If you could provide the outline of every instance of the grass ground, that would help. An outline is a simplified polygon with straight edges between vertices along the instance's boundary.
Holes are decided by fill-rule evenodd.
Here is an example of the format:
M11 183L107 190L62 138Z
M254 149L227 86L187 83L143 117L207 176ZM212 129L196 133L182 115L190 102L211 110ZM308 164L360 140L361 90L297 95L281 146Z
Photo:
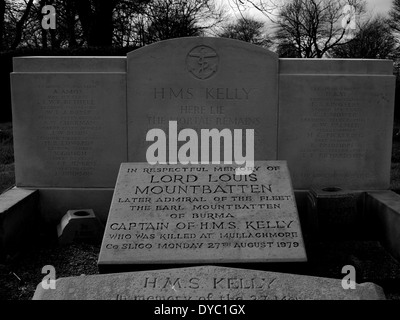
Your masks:
M56 271L56 278L85 275L97 274L97 260L99 252L99 245L81 244L75 244L59 247L53 243L46 243L38 246L32 249L24 255L16 263L0 264L0 301L5 300L31 300L37 285L41 282L45 274L42 273L42 268L47 265L53 265Z

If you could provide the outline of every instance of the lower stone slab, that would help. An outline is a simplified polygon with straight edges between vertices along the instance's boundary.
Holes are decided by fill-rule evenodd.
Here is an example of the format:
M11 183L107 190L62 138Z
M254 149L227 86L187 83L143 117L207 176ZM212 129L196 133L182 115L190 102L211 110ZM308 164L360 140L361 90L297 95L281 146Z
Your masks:
M37 236L36 229L38 218L38 203L39 195L37 190L29 190L13 187L15 188L11 189L0 195L0 262L9 257L13 257L33 243Z
M341 281L343 280L270 272L209 266L177 269L85 276L58 279L55 284L57 289L45 289L39 284L32 300L205 300L327 300L381 300L385 298L382 288L372 283L356 284L355 289L343 289Z
M384 190L382 191L373 191L367 192L366 202L367 214L371 216L374 222L376 220L376 227L379 237L392 255L400 262L400 196L392 191Z
M162 165L150 165L146 163L122 163L120 169L101 248L98 263L101 272L114 270L123 271L133 271L154 269L154 265L184 266L201 265L221 265L241 263L268 263L301 262L307 261L300 223L289 173L285 161L256 161L252 172L247 175L237 174L235 166L230 164Z

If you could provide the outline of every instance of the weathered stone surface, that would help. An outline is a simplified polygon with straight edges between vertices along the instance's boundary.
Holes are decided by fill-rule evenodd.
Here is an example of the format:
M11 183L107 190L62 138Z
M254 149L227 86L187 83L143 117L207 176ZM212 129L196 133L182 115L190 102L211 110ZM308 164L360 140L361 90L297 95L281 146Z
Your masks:
M312 225L313 233L320 238L328 238L337 240L342 239L354 239L359 238L363 231L365 224L363 214L364 196L362 192L358 191L343 190L339 188L328 187L326 188L313 188L309 191L308 198L308 215L310 224Z
M303 74L307 75L318 74L333 75L344 74L355 75L353 74L366 75L389 75L393 74L393 60L365 59L331 59L309 58L305 59L301 58L279 58L279 70L280 74Z
M13 119L16 183L20 187L114 187L119 165L127 159L126 136L126 104L125 73L21 73L12 73Z
M255 160L275 160L277 151L278 79L278 58L276 54L251 44L231 39L195 37L175 39L159 42L134 51L128 54L127 60L128 70L127 76L128 100L128 162L146 162L146 151L151 142L146 142L146 134L150 129L159 128L168 133L169 121L177 121L178 131L187 128L195 129L199 134L201 129L255 129Z
M93 209L81 209L79 210L69 210L62 219L57 228L58 240L60 244L69 244L73 242L77 242L100 243L103 235L104 229L99 219L95 215Z
M41 284L38 285L33 300L200 300L334 300L372 300L385 299L383 291L380 287L372 283L357 284L355 289L344 290L341 284L341 280L262 271L249 270L210 266L188 268L101 275L85 276L69 278L63 278L56 280L56 290L44 290Z
M70 72L78 72L82 73L97 72L119 72L126 73L126 57L124 56L80 56L36 56L32 57L14 57L13 62L13 72L37 72L41 73L46 72L57 72L61 73Z
M110 266L116 267L135 265L135 268L150 264L180 264L235 263L246 262L250 263L300 261L305 261L306 257L299 220L286 162L282 161L261 161L255 163L255 171L249 175L235 175L235 165L158 165L152 166L146 163L128 163L122 164L115 189L98 262L100 270Z
M37 190L29 190L17 188L14 187L0 195L0 262L4 262L5 256L13 256L26 249L34 240L37 235L37 223L39 220L39 194Z
M84 207L93 208L100 219L105 220L119 164L129 159L145 161L146 148L150 143L145 141L146 132L152 128L167 129L168 120L177 120L180 128L254 128L256 132L256 159L276 159L277 151L279 159L287 160L295 189L307 190L316 186L339 187L350 190L388 189L389 183L394 86L391 60L279 59L279 69L276 55L255 46L227 39L188 38L161 42L131 53L127 57L23 57L14 59L13 89L14 135L17 185L40 189L40 214L47 222L57 223L67 210ZM399 240L392 224L384 223L392 244L397 249ZM67 94L56 96L52 89L64 89ZM95 97L96 109L84 103L91 101ZM277 114L279 114L279 134L277 142ZM279 113L277 105L278 81L279 85ZM128 98L128 120L125 102ZM86 114L73 114L77 110ZM126 76L128 66L128 87Z
M392 191L387 190L385 191L373 191L367 192L366 201L366 207L367 213L375 223L374 226L374 230L393 256L400 262L400 196Z
M313 186L338 187L345 189L388 189L390 180L390 170L395 78L392 74L391 61L379 62L366 61L365 63L358 61L354 63L364 70L364 73L356 72L352 73L347 70L354 71L353 61L336 60L318 61L289 61L283 60L279 80L279 118L278 159L287 160L295 189L308 189Z

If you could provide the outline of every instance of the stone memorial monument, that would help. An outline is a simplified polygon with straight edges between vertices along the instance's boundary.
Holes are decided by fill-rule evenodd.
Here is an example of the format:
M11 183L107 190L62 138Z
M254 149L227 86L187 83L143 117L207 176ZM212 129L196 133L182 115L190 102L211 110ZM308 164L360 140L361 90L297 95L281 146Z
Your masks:
M388 189L390 180L390 172L395 83L393 73L393 63L388 60L282 59L280 67L278 159L287 160L296 189L308 189L314 186L335 187L346 189Z
M200 135L201 129L254 129L254 160L277 160L278 88L278 56L274 53L257 46L250 46L245 42L221 38L188 38L160 42L157 46L149 46L129 53L127 57L127 78L128 142L128 162L146 162L146 152L148 145L146 141L146 133L153 128L159 128L168 133L169 121L176 121L178 129L192 128Z
M101 272L120 270L154 268L162 265L252 263L306 261L306 256L299 219L288 169L284 161L261 161L255 163L254 172L248 175L236 175L234 165L150 165L146 163L130 163L122 164L120 170L111 206L98 263Z
M318 197L312 214L307 216L308 190L340 190L353 197L346 207L352 216L342 213L340 224L363 226L358 219L369 219L375 233L371 237L379 237L394 257L400 259L400 205L399 196L388 190L390 183L391 139L393 124L394 89L393 62L388 60L314 59L279 59L276 54L257 46L231 39L197 37L166 40L134 51L123 57L14 57L14 71L11 75L16 181L16 187L0 197L0 229L8 230L0 240L5 251L24 246L24 231L29 229L33 220L43 221L47 228L56 227L68 211L86 208L107 225L98 262L102 271L127 268L159 268L176 265L250 263L305 261L306 255L300 223L305 221L303 228L325 226L330 229L330 221L335 221L335 210L323 217L324 198ZM166 131L166 162L172 161L169 156L185 142L177 139L177 145L169 143L175 138L170 132L171 125L178 130L192 129L199 135L202 129L254 130L254 158L257 170L248 175L235 175L233 165L179 165L151 165L146 163L146 153L153 142L147 136L151 129ZM199 267L195 269L182 269L182 277L188 272L228 272L235 278L235 271L213 267ZM325 297L320 289L309 295L273 293L267 297ZM132 298L134 293L120 291L111 297ZM125 274L111 277L112 281L123 281ZM360 298L348 291L339 297ZM70 283L76 280L61 280L60 287ZM235 289L237 280L230 280L231 290ZM296 283L304 281L286 276ZM221 139L221 151L227 142ZM242 139L242 151L247 141ZM152 291L145 297L155 297Z
M349 290L344 290L339 279L335 279L270 272L221 267L211 266L198 267L101 275L85 276L57 279L55 290L44 290L39 283L33 299L37 300L164 300L168 301L175 300L384 300L385 296L381 287L371 283L356 284L355 289Z
M304 193L312 187L338 187L344 190L386 190L389 185L395 78L393 74L393 64L390 60L322 59L280 59L268 50L238 40L200 37L174 39L156 43L133 51L126 57L14 57L14 71L11 75L12 86L16 181L17 188L37 190L39 194L40 212L47 224L58 224L69 209L91 208L102 221L106 221L119 167L122 162L146 162L146 135L150 129L158 128L168 133L169 121L176 121L178 130L190 127L198 132L202 129L254 129L255 160L287 160L300 211L307 206Z

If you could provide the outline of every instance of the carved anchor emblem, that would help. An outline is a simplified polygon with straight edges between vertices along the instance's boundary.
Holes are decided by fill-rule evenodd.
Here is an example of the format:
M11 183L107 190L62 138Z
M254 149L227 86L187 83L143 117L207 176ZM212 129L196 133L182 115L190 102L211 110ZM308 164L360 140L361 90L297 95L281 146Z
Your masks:
M204 80L209 78L217 72L219 58L215 50L210 47L206 46L197 46L190 51L187 56L186 62L188 71L195 77L199 79Z

